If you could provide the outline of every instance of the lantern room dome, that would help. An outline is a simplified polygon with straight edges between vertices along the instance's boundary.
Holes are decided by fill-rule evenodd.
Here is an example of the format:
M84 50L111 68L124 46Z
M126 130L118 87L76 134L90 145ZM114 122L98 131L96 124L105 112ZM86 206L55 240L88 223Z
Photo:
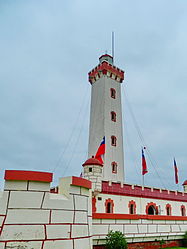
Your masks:
M93 157L88 159L87 159L83 165L82 166L92 165L96 165L103 166L103 164L97 159Z
M183 184L183 185L187 185L187 180L185 180Z

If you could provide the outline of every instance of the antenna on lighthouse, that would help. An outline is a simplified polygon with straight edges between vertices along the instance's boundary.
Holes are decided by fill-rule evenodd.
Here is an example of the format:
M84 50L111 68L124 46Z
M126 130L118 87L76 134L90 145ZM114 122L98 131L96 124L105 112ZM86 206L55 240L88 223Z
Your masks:
M114 64L114 31L112 31L112 52L113 62Z

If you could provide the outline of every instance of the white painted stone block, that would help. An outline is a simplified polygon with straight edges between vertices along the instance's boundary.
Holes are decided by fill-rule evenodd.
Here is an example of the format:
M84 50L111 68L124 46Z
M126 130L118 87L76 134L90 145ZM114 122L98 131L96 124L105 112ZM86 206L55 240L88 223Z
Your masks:
M142 222L140 223L145 224L152 224L153 221L152 220L142 219Z
M148 225L148 233L156 233L157 231L157 226L159 225L154 224L156 225L150 225L152 224Z
M93 233L92 228L92 217L88 217L88 230L89 234L87 235L92 236Z
M180 232L180 225L171 225L171 231L174 232Z
M100 235L104 234L104 235L108 234L109 230L109 225L96 225L94 224L92 225L93 235Z
M42 247L42 242L38 241L30 241L28 242L8 242L6 246L6 249L15 249L13 248L17 249L19 248L22 249L41 249ZM1 246L0 248L1 249Z
M85 237L89 236L88 235L88 225L73 225L72 228L72 238Z
M123 225L119 225L113 224L109 226L109 230L112 231L110 230L115 231L119 231L123 233L124 232L123 229Z
M102 219L102 224L115 224L115 219Z
M49 210L43 210L25 209L9 209L7 214L7 218L6 219L5 224L42 224L49 223Z
M73 196L69 195L68 199L66 196L60 194L46 193L45 196L42 208L53 209L63 209L74 210Z
M6 226L6 224L3 229L3 231L1 235L0 240L8 241L11 240L43 240L45 237L44 230L44 226L40 225L10 225Z
M57 240L55 241L46 241L45 240L44 245L43 249L73 249L73 240Z
M74 249L91 249L91 245L90 240L89 238L86 238L82 239L75 239L74 242Z
M47 225L46 227L47 235L47 239L66 239L70 238L70 225Z
M42 192L38 192L20 191L11 191L10 195L9 204L9 208L41 208L42 200L44 193Z
M88 197L75 195L74 197L75 199L75 210L83 210L87 211L88 209L87 201Z
M28 186L28 190L31 191L38 191L36 190L41 191L50 191L50 183L48 182L43 182L29 181Z
M153 224L165 224L166 223L165 220L153 220Z
M83 187L81 187L81 195L90 196L90 192L89 189L87 189Z
M4 249L5 247L5 243L1 242L0 243L0 249Z
M5 216L0 216L0 227L1 227L5 218Z
M160 224L162 225L158 225L158 232L162 233L163 232L170 232L170 225L164 225Z
M119 219L120 220L116 220L116 224L130 224L131 221L130 220L126 220L125 218L125 220Z
M138 230L137 225L131 224L127 225L124 225L124 233L127 234L125 233L130 233L135 234L133 233L138 233Z
M147 233L147 225L143 224L145 225L141 224L138 224L138 229L139 233Z
M81 195L81 187L79 186L75 186L71 185L69 191L69 193L74 194Z
M88 219L87 212L76 211L75 214L75 223L81 223L84 224L82 223L88 224Z
M51 223L73 223L74 211L57 210L52 210L51 217Z
M1 192L0 195L0 215L5 215L6 213L7 204L9 192L5 191L3 192Z
M131 220L131 224L141 224L142 222L142 220L140 219L138 220Z
M182 232L183 232L187 231L187 225L182 225L184 224L180 225L180 228Z
M11 181L5 181L5 183L4 190L27 190L28 182L29 181L13 181L9 180Z

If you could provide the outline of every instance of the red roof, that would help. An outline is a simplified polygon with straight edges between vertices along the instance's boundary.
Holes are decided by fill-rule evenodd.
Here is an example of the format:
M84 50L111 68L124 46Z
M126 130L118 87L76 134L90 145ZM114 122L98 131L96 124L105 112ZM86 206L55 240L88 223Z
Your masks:
M87 160L86 161L82 166L92 165L96 165L103 166L103 165L98 159L91 157L93 158L90 158Z
M101 59L103 57L107 57L114 58L112 56L108 54L103 54L105 55L102 55L98 58Z
M187 185L187 180L185 180L183 184L183 185Z

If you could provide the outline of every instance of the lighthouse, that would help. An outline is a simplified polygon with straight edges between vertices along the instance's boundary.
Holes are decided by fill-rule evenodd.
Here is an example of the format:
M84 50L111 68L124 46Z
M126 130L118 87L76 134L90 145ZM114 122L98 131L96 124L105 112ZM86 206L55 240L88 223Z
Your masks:
M107 54L103 54L99 59L99 64L94 69L89 72L89 81L91 85L91 101L90 116L89 139L88 155L90 159L95 156L101 142L105 137L105 152L102 159L103 166L102 175L102 180L110 181L115 182L124 182L124 160L123 143L122 120L121 93L121 84L124 79L124 72L120 69L113 65L113 57Z

